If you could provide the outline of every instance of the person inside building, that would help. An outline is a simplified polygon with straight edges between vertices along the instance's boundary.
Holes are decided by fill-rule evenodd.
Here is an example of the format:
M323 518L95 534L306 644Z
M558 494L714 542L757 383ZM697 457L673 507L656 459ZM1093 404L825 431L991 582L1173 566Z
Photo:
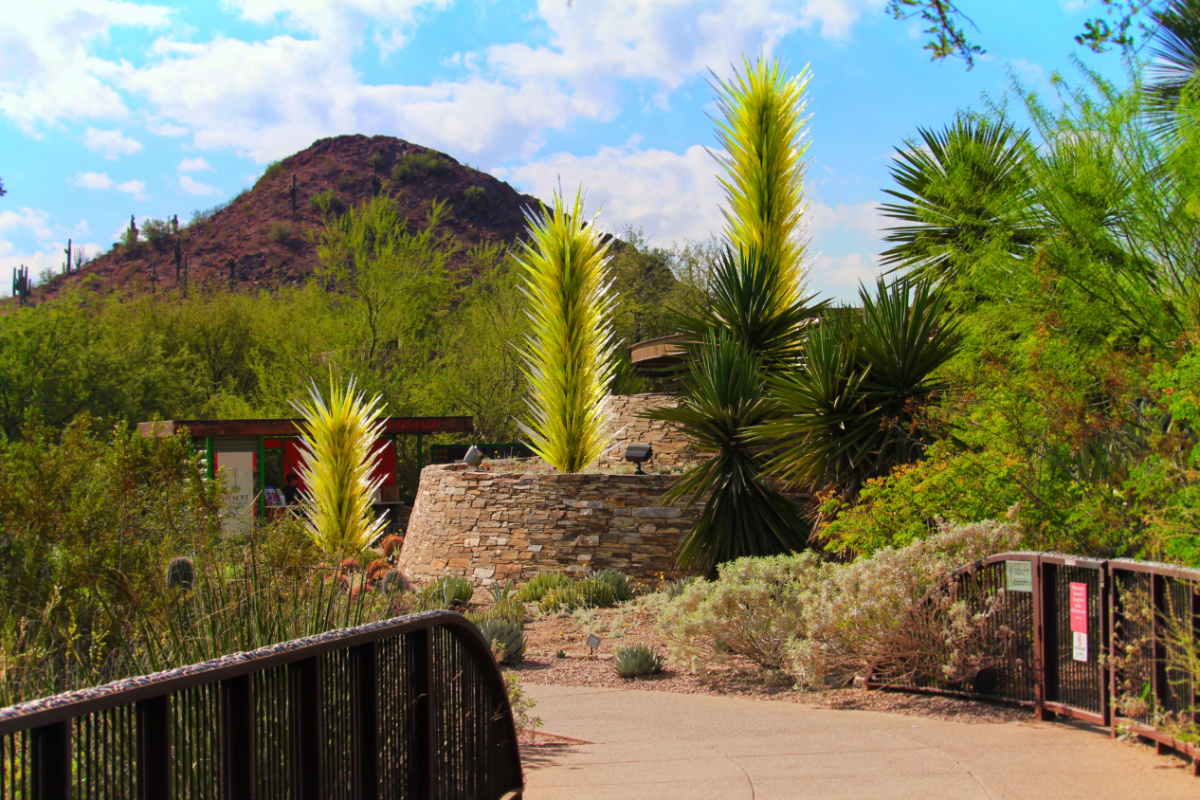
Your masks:
M289 472L285 479L285 485L282 491L285 504L290 506L299 504L301 497L298 477L295 472Z

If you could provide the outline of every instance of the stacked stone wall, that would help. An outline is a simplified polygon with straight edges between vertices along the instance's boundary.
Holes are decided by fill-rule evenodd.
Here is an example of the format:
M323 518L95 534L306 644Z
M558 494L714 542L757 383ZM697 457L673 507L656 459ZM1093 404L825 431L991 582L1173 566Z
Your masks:
M673 554L699 514L699 508L662 507L657 504L676 477L666 475L505 473L472 470L465 464L428 466L424 469L398 566L409 577L420 582L445 574L471 578L483 585L510 580L521 582L543 572L562 571L577 574L609 568L621 569L635 579L650 580L674 573Z
M653 459L648 466L651 471L666 470L678 471L697 460L697 452L685 435L668 422L646 419L642 415L655 409L674 406L679 402L676 396L663 393L646 393L631 395L611 395L606 399L605 410L609 415L610 445L601 457L598 465L602 470L625 465L624 456L626 444L650 444L653 449Z

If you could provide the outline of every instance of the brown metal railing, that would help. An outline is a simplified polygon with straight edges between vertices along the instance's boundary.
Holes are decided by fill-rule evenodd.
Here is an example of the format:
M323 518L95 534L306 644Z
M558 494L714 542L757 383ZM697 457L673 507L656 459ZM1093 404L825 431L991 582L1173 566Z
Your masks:
M954 694L1033 707L1040 720L1058 715L1110 727L1115 736L1121 728L1155 744L1160 753L1172 751L1191 759L1193 774L1200 774L1200 746L1177 739L1160 726L1164 718L1199 724L1200 690L1193 675L1173 666L1167 656L1167 633L1200 642L1200 570L1161 564L1121 560L1108 561L1054 554L1021 552L996 554L956 571L937 588L935 595L965 601L988 614L983 634L994 646L992 661L969 680L952 683L936 677L893 677L879 669L868 677L867 687ZM1131 713L1128 709L1129 686L1140 688L1144 698ZM1146 613L1133 613L1135 596L1145 599Z
M520 798L522 777L515 726L500 670L479 631L459 614L440 610L331 632L191 666L0 709L0 799L63 800L70 798L185 798L326 800L381 800L393 798L435 798L439 800Z

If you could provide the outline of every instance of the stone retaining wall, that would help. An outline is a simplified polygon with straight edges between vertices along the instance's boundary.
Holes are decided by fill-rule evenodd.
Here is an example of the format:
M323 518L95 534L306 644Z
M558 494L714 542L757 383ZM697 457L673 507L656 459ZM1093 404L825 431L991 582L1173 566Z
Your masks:
M673 554L699 514L699 508L659 507L656 503L676 478L668 475L501 473L474 471L464 464L428 466L424 469L398 566L408 577L419 582L446 574L471 578L483 585L510 580L522 582L541 572L562 571L579 574L609 568L621 569L635 579L650 579L674 573Z
M662 393L645 393L632 395L611 395L606 399L605 410L609 415L610 446L600 458L598 465L602 470L625 464L624 458L625 446L629 444L651 444L653 449L653 458L647 467L651 471L667 468L682 468L697 460L696 452L687 438L672 425L666 422L646 419L640 415L658 408L675 406L679 399L673 395Z

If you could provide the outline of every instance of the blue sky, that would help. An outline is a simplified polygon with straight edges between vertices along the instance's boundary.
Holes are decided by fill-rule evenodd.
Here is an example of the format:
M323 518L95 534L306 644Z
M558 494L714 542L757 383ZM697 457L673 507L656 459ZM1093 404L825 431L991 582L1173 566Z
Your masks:
M1074 76L1071 53L1115 80L1125 73L1118 56L1078 52L1071 39L1100 4L1081 0L962 0L958 4L979 26L973 37L989 51L970 72L958 61L930 63L917 24L889 19L882 0L572 0L222 0L159 4L114 0L13 0L0 21L0 175L9 194L0 200L0 292L7 293L12 266L28 264L33 274L60 267L68 236L92 254L108 248L130 217L189 217L231 197L253 182L267 163L302 149L321 137L345 133L386 134L436 148L545 199L559 183L570 190L581 183L604 228L640 227L654 244L705 239L722 228L715 164L706 149L714 145L709 69L726 78L743 53L779 55L793 72L810 65L809 225L812 288L848 298L859 281L874 277L883 221L878 214L893 151L921 127L941 126L960 109L981 107L983 95L1003 96L1013 76L1044 90L1054 70Z

